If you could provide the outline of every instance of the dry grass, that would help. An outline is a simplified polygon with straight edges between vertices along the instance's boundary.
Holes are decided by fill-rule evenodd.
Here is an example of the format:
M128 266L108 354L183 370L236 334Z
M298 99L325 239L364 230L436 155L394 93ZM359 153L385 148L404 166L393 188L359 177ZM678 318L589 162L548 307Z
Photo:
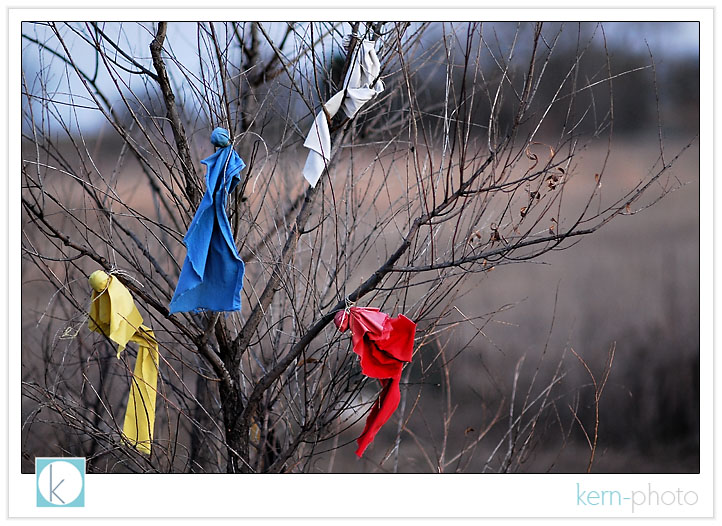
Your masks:
M546 381L561 362L567 376L558 385L558 397L571 395L564 389L589 383L588 373L566 349L574 349L595 374L601 372L609 347L616 342L616 357L604 394L600 400L600 430L593 471L690 472L698 470L698 441L693 424L700 411L693 378L674 376L681 367L692 368L698 359L699 239L698 167L695 152L689 152L675 172L688 185L632 219L613 222L594 236L564 251L548 253L541 261L499 266L483 275L457 303L458 311L471 319L510 305L480 327L470 324L459 325L446 348L452 374L447 386L435 357L439 351L432 344L419 351L416 365L406 373L410 392L424 395L406 400L404 440L397 461L398 472L429 471L429 461L419 452L442 434L450 450L463 450L482 430L492 427L475 456L465 466L466 472L489 469L487 458L506 424L497 425L501 406L509 410L508 396L520 358L525 358L516 377L521 395L535 373ZM23 267L23 370L34 370L34 360L41 360L39 334L53 335L55 352L72 352L68 340L58 340L69 321L42 315L54 300L54 289L26 262ZM540 439L513 471L584 471L589 454L587 438L579 426L567 431L554 430L549 418L538 422ZM604 189L612 194L632 183L652 160L655 146L628 140L615 146ZM139 185L140 175L127 170L119 174L120 186L133 206L150 214L153 204ZM25 428L26 469L32 456L49 453L50 430L36 422L31 433ZM688 408L687 422L680 422L676 432L664 433L657 428L667 416L661 404L670 397ZM346 445L331 462L333 471L350 472L379 469L376 464L349 462L352 445ZM593 432L593 387L572 397L589 433ZM398 426L392 421L380 434L375 447L381 450L394 444ZM651 371L667 380L665 398L659 401L659 390L646 388ZM389 185L376 204L380 207L389 206L399 189ZM647 421L631 421L634 406L647 408ZM603 151L587 151L580 162L594 164ZM339 445L352 441L359 430L354 427L341 435ZM320 457L314 465L319 472L328 469L329 455ZM453 405L452 417L443 424L436 415ZM377 267L376 257L370 253L360 269ZM109 402L118 408L122 402L121 385ZM638 448L650 437L657 438L655 447ZM26 403L22 419L27 418L34 405ZM78 205L77 198L69 194L67 204ZM255 262L248 262L249 272L253 276ZM458 357L455 347L465 349ZM614 414L631 415L621 419Z

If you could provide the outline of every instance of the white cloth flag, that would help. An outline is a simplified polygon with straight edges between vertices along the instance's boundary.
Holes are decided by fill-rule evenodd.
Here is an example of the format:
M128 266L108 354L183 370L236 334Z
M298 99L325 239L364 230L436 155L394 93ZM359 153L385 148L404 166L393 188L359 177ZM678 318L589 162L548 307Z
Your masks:
M374 48L374 41L363 40L360 45L356 48L353 63L344 80L344 89L338 92L323 105L331 119L341 107L349 118L354 117L361 107L376 95L384 90L384 84L379 78L372 88L371 84L379 77L380 64ZM311 186L315 187L330 158L331 148L330 132L326 116L322 110L317 115L304 143L305 147L310 149L303 172L304 176Z

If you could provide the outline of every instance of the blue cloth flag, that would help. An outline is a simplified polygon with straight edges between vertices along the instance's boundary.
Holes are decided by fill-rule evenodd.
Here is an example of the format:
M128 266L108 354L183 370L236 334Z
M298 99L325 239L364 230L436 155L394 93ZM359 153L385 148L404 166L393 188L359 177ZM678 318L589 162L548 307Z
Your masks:
M214 311L236 311L241 309L240 291L243 283L244 265L237 251L225 208L228 196L240 181L240 172L246 164L233 149L228 131L222 128L216 128L211 135L211 142L220 148L211 156L201 161L206 167L206 191L184 238L187 253L175 292L169 307L170 313L207 310Z

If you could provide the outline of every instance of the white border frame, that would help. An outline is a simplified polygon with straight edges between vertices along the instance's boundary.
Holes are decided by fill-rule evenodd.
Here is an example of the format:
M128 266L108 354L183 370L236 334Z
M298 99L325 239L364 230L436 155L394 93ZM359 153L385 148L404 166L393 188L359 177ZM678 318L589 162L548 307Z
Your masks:
M166 10L52 9L11 9L8 14L9 73L8 78L9 169L8 216L9 235L8 328L8 484L10 517L442 517L709 517L713 515L713 377L713 287L712 225L713 221L713 127L711 111L701 111L700 166L700 229L701 411L700 474L685 475L392 475L86 475L86 506L82 508L52 509L35 507L35 474L20 474L20 334L20 309L13 307L20 295L20 281L11 277L20 275L20 252L11 249L20 245L20 164L21 95L18 89L20 66L20 22L27 19L90 20L165 19L184 20L236 18L250 20L341 20L379 18L381 10L333 9L224 10L217 12L206 10ZM463 20L683 20L700 21L701 108L713 108L713 9L530 9L519 10L507 9L383 10L383 19L427 20L444 19ZM618 491L625 497L636 491L674 491L693 492L699 497L695 506L637 506L633 515L629 506L584 508L576 502L578 483L580 491L597 490ZM373 499L372 515L365 515L363 503L368 498Z

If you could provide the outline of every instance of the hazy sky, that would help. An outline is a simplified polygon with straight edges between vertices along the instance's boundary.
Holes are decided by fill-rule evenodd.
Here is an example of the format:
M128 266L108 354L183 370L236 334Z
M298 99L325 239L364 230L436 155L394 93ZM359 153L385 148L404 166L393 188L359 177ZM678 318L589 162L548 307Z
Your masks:
M671 23L649 22L610 22L603 24L608 37L614 46L626 48L636 52L646 52L645 39L649 44L651 49L662 56L699 56L699 24L695 22L675 22Z
M604 26L608 47L613 52L620 49L646 55L646 41L652 50L657 64L664 68L665 62L682 59L697 60L699 55L699 25L695 22L606 22ZM69 102L71 92L74 106L93 105L83 85L71 75L65 75L66 65L46 52L40 60L37 46L23 39L23 70L31 92L38 93L38 85L32 86L32 79L41 67L53 80L44 96L57 101ZM124 49L130 49L135 57L152 70L148 45L153 36L151 24L140 25L125 22L120 33L118 24L100 25ZM165 46L170 46L184 67L195 72L198 68L198 59L195 53L197 42L197 26L192 23L170 23ZM81 120L84 131L91 132L105 122L101 112L61 104L57 106L58 113L67 122ZM62 32L72 52L85 72L94 72L96 58L93 48L64 26ZM49 28L26 23L23 27L23 33L42 41L61 52L61 48ZM110 78L103 74L101 65L97 84L114 94L115 89ZM279 23L267 29L272 33L283 31L284 24ZM138 76L128 74L128 82L139 82ZM75 23L76 27L86 30L83 24ZM349 31L345 23L340 31Z

